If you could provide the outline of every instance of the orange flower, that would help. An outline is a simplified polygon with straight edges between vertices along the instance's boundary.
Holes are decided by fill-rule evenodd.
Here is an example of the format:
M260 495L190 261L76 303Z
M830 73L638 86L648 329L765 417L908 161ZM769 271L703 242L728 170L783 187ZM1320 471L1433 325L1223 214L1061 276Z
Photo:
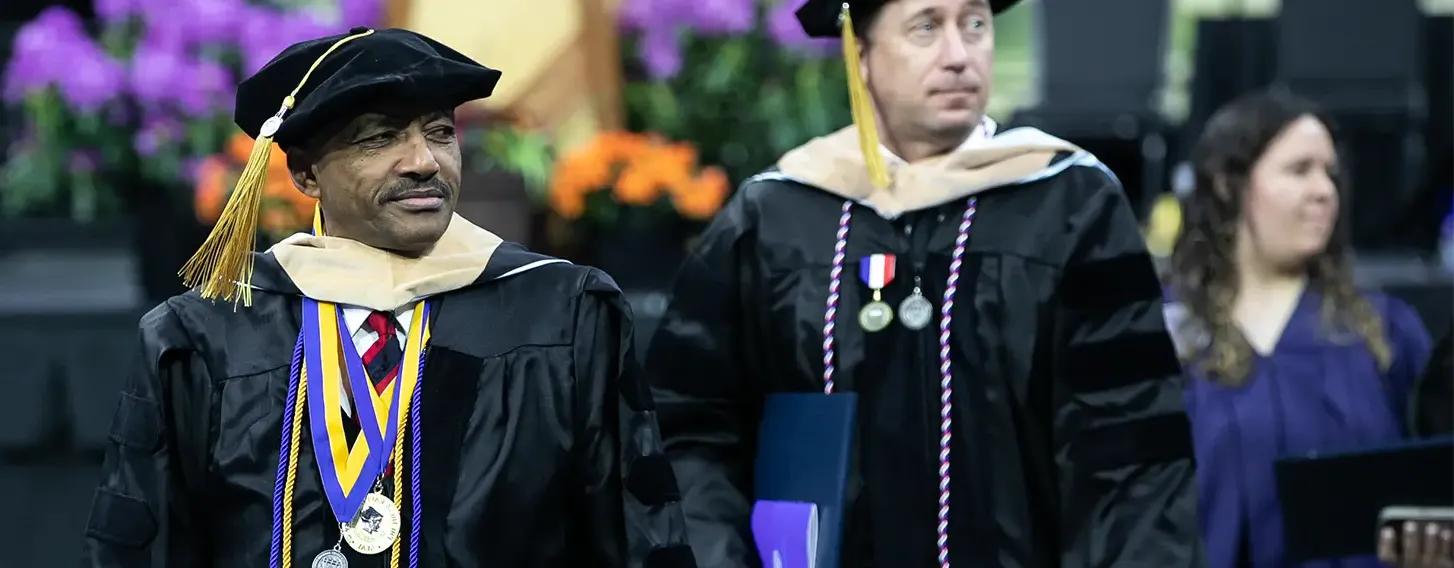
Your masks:
M603 187L610 182L613 163L600 154L590 153L579 153L568 156L557 164L553 175L551 193L562 191L572 193L586 193Z
M587 193L608 189L613 200L622 205L636 207L650 206L669 194L681 215L697 219L710 218L720 207L728 191L726 175L716 167L698 171L696 148L687 143L670 143L655 135L629 132L603 132L558 160L551 176L548 195L550 207L567 219L576 219L585 214Z
M662 193L662 185L655 172L639 161L630 165L624 169L614 185L614 194L617 200L626 205L635 206L647 206L657 201Z
M287 167L286 154L274 143L269 149L269 159L262 181L263 201L259 219L260 228L275 235L303 229L311 219L315 201L299 192L295 187ZM244 133L237 133L226 142L222 152L203 161L198 173L196 207L198 217L205 222L216 222L250 156L254 141Z
M672 186L678 186L689 182L692 177L692 171L696 164L697 156L696 149L689 145L677 143L679 144L661 145L653 148L650 157L663 183Z
M231 189L229 170L228 165L219 157L214 156L206 159L200 165L198 171L194 206L196 214L199 220L205 223L212 223L218 219L227 200L227 196Z
M254 139L242 132L238 132L226 143L225 155L238 164L244 164L247 162L254 144Z
M589 153L598 154L607 162L627 160L640 153L651 144L651 140L645 136L632 132L613 131L602 133L595 137L589 146Z
M644 139L637 134L612 132L600 134L585 144L567 154L558 161L553 169L548 188L549 204L556 212L569 219L575 219L584 214L586 195L612 186L612 178L620 163L644 145Z
M726 175L720 168L710 167L704 169L686 185L675 186L672 192L673 202L677 210L685 217L695 220L707 220L717 213L726 199L729 191L729 183Z
M563 217L572 220L578 219L585 213L585 194L577 191L559 191L551 190L548 195L550 207Z

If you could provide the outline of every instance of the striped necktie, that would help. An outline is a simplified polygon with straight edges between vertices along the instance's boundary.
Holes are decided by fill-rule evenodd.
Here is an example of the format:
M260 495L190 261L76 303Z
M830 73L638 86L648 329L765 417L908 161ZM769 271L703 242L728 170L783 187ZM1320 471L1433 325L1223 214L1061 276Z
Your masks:
M393 315L386 312L375 311L369 314L365 321L365 326L377 335L376 340L360 357L377 392L381 393L397 375L399 364L402 358L402 352Z

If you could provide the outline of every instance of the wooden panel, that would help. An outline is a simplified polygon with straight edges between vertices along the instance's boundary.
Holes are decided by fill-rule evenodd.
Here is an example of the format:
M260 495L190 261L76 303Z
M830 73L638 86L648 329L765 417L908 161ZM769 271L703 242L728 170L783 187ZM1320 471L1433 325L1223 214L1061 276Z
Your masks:
M386 0L385 8L384 27L395 28L407 27L409 14L413 1L411 0Z
M484 9L478 0L391 0L390 8L404 14L399 19L403 26L430 36L504 73L492 98L471 105L489 114L506 114L553 131L570 131L573 137L602 128L615 128L621 126L621 62L616 27L616 0L502 0Z

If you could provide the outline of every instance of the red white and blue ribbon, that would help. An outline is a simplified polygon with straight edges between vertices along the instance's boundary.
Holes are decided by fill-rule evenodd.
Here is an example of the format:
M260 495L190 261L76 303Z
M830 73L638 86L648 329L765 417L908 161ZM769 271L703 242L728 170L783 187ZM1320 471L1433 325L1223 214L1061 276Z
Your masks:
M896 257L892 254L873 254L863 258L860 264L860 278L871 290L881 290L894 280L896 267Z
M977 211L977 198L970 197L959 223L941 307L939 346L940 398L939 475L936 528L937 561L940 568L950 568L948 538L947 532L951 482L950 465L952 433L952 366L951 362L952 328L952 312L968 241ZM840 298L841 278L851 218L853 201L844 201L836 235L825 317L823 351L825 394L831 394L835 391L836 351L835 339L837 306ZM860 276L869 287L878 290L893 280L895 262L893 255L870 255L861 264Z

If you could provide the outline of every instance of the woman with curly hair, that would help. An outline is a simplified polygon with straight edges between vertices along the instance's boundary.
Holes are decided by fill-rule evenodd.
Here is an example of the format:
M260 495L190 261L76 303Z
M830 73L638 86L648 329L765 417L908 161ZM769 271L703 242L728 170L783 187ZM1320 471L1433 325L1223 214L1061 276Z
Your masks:
M1331 134L1310 103L1285 93L1248 94L1213 115L1194 151L1195 189L1187 208L1186 232L1172 252L1172 287L1176 302L1168 305L1168 318L1191 379L1186 395L1199 467L1199 511L1211 568L1285 567L1281 506L1275 489L1273 462L1281 457L1376 445L1405 438L1410 388L1429 356L1430 340L1415 311L1396 299L1358 291L1352 282L1348 238L1339 214L1341 187L1338 159ZM1343 568L1381 565L1373 556L1314 564Z

